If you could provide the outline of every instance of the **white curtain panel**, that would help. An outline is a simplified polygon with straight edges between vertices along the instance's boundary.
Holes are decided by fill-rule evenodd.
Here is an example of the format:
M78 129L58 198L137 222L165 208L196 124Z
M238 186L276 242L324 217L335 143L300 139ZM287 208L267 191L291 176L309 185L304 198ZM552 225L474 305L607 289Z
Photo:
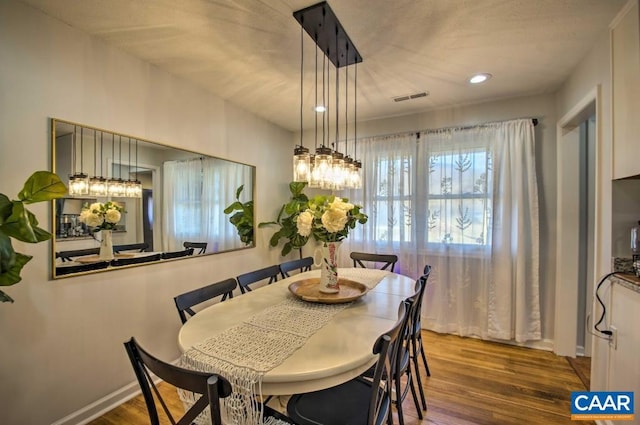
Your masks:
M182 251L184 241L208 242L207 252L216 252L244 247L235 228L229 221L230 215L224 214L224 209L235 201L236 190L240 185L245 184L240 200L246 203L253 194L251 168L241 164L214 158L201 158L178 161L168 161L163 164L163 218L163 251Z
M541 339L539 300L539 242L537 188L534 161L534 129L530 120L515 120L462 129L448 129L367 139L357 142L364 166L363 189L345 193L352 201L362 204L369 217L368 223L355 229L343 245L342 265L347 264L349 251L359 251L397 254L399 258L395 271L415 277L420 276L426 263L433 267L423 305L423 323L426 328L441 332L506 340L523 341Z

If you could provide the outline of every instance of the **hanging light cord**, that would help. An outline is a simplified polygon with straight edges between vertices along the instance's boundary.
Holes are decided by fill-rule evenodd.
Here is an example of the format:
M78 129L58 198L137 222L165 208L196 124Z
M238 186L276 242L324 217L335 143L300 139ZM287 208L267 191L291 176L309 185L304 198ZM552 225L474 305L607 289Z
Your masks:
M81 127L81 131L80 146L81 156L80 160L81 164L80 170L80 174L84 174L83 171L83 127Z
M304 33L302 24L304 20L303 16L300 29L300 44L301 50L300 73L300 146L303 147L303 93L304 93L303 89L304 57L304 46L303 37Z
M327 99L325 91L325 75L326 61L326 57L323 51L322 74L322 102L325 109L322 116L322 146L325 146L325 140L326 128L328 125L327 121L329 112L329 106L327 103Z
M358 158L357 157L357 60L355 63L355 67L354 84L355 88L354 89L354 159Z
M135 143L135 158L136 156L135 165L135 177L137 183L138 181L138 141L136 138Z
M338 148L339 132L339 69L340 65L339 60L338 37L338 28L336 25L336 65L335 69L336 77L336 102L335 107L336 111L335 115L336 125L336 133L335 138L334 149L336 152Z
M121 150L122 136L119 136L119 160L118 179L122 181L121 176L122 178L121 173L122 169L121 164Z
M345 67L345 155L349 155L348 148L348 80L348 73L349 45L347 42L346 47L346 52L347 64Z
M76 169L75 168L77 164L77 128L74 124L74 129L72 141L72 148L73 146L72 153L73 171L73 175L77 174L76 173Z
M97 156L96 152L97 146L97 130L94 130L94 168L93 166L94 172L94 176L96 175L97 165Z
M315 59L315 103L314 108L317 107L318 97L318 84L317 80L318 76L317 70L318 62L318 46L317 48L318 37L316 33L315 42L316 40ZM318 115L316 110L315 117L315 147L317 150L318 123L317 122Z
M103 175L103 132L101 131L100 150L100 176L102 179Z

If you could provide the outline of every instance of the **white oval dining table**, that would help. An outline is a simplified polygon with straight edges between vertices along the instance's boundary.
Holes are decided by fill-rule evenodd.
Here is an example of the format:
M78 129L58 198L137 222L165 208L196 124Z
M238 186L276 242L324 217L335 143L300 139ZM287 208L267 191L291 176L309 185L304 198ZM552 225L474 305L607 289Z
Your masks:
M308 339L305 344L279 365L267 372L262 379L262 395L284 395L314 391L334 386L352 379L365 371L377 360L371 350L378 336L390 328L396 321L400 302L414 293L415 280L403 275L372 270L371 273L379 273L382 278L376 286L336 315L325 325ZM180 329L178 339L180 349L184 352L193 346L238 324L288 297L293 297L288 288L291 283L306 278L319 276L319 269L298 274L205 308L187 321Z

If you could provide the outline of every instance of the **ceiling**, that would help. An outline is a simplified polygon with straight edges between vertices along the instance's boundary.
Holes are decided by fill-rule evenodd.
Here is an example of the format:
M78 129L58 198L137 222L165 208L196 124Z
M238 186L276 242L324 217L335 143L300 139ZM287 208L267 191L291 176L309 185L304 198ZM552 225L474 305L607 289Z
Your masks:
M330 5L363 58L358 67L358 121L395 116L509 97L552 92L567 78L626 2L621 0L330 0ZM285 128L295 130L300 129L300 27L291 13L317 2L310 0L21 0L49 15L102 40ZM305 73L303 118L305 129L313 126L314 69L311 39L305 34ZM491 73L494 77L482 85L470 85L466 80L477 71ZM392 98L427 91L429 96L396 103Z

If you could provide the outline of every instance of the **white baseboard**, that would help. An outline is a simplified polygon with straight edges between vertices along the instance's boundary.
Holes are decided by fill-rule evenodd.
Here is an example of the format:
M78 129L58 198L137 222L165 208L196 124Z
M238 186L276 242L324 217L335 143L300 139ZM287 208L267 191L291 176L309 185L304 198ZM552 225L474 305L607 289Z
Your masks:
M82 408L51 424L52 425L84 425L104 414L141 393L140 387L136 381L122 388L117 390L98 400Z
M51 425L84 425L103 415L113 409L133 398L141 393L140 387L137 380L76 411L52 423ZM151 374L154 383L157 384L163 381L153 374ZM169 363L176 365L179 359L177 359Z

